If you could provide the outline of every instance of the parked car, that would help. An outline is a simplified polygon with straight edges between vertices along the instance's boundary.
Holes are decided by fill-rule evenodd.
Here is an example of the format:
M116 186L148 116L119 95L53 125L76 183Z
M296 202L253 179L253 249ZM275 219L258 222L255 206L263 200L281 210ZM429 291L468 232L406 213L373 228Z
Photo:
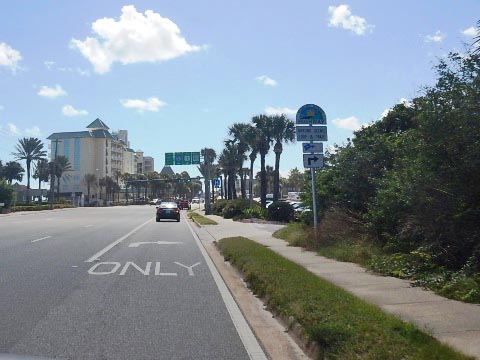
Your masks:
M153 199L149 201L149 204L152 205L160 205L161 203L161 199Z
M200 201L199 198L193 198L191 203L194 204L199 204Z
M178 223L180 220L180 210L175 202L162 202L156 209L156 222L160 222L162 218L163 219L173 219L177 221Z

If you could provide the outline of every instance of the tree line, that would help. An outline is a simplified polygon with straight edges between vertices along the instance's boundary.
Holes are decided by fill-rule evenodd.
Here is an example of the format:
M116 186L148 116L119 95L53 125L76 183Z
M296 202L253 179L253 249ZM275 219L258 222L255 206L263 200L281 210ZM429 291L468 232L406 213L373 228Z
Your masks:
M478 52L466 56L452 53L436 65L437 80L435 86L423 88L422 95L409 102L397 104L380 120L355 132L354 137L345 144L326 154L326 168L316 177L317 197L321 216L330 207L337 206L363 222L380 245L392 251L407 252L416 251L423 254L436 264L455 270L461 269L475 273L480 271L480 61ZM307 187L306 202L312 196Z
M229 137L224 142L224 146L221 152L217 155L213 149L204 149L204 153L207 159L206 163L199 166L199 171L205 176L210 170L209 178L222 178L224 182L225 199L237 199L236 179L240 178L240 194L243 199L247 199L247 190L246 186L247 178L251 180L255 179L259 180L261 206L266 207L266 198L269 182L274 201L280 199L280 187L281 183L279 171L281 155L283 151L283 145L295 141L295 123L284 114L276 115L268 115L263 114L254 116L249 123L235 123L228 128ZM290 184L291 188L298 187L299 181L298 175L299 171L294 169L290 179L284 179L284 184ZM275 154L275 167L266 165L266 157L272 147ZM260 172L254 177L253 170L256 159L260 156ZM253 197L253 181L249 181L248 193ZM244 167L244 163L249 159L249 167ZM212 163L218 159L217 165Z

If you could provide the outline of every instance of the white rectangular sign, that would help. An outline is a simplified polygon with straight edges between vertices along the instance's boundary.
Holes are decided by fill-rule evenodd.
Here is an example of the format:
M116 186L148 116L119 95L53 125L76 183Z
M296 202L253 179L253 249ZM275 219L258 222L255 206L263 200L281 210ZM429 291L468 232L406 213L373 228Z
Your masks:
M328 137L327 136L327 126L296 126L296 141L327 141Z
M324 166L324 158L323 154L303 154L303 159L304 167L307 168L323 168Z
M323 153L323 143L302 143L303 153Z

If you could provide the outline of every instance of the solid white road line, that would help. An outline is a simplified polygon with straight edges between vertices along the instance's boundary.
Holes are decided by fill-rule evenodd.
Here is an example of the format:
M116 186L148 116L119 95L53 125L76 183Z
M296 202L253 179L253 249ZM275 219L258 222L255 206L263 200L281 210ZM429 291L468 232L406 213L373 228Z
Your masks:
M84 228L92 227L94 225L85 225Z
M104 254L112 248L126 239L141 228L153 220L154 219L150 219L145 222L134 229L125 235L115 241L107 246L103 249L85 261L85 262L89 263L94 261Z
M251 360L266 360L267 358L261 347L234 299L223 280L217 269L202 244L197 234L196 234L187 220L185 220L203 256L208 267L212 274L224 302L234 325Z
M30 242L32 243L36 242L50 238L51 238L51 236L47 236L45 237L33 240Z

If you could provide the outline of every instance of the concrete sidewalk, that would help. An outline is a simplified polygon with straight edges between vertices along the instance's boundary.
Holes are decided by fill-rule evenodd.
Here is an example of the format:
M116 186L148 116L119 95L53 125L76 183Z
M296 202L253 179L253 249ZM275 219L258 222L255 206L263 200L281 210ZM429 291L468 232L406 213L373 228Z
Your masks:
M417 287L412 287L408 281L386 276L381 276L368 272L363 268L355 264L336 261L317 255L313 252L305 251L300 248L288 246L285 241L272 237L272 233L284 225L277 225L236 222L213 215L207 216L216 221L218 225L203 226L202 230L208 232L214 240L219 240L226 237L243 236L266 246L277 253L302 266L319 276L369 302L377 305L385 311L413 323L439 340L466 354L480 359L480 306L447 299Z

